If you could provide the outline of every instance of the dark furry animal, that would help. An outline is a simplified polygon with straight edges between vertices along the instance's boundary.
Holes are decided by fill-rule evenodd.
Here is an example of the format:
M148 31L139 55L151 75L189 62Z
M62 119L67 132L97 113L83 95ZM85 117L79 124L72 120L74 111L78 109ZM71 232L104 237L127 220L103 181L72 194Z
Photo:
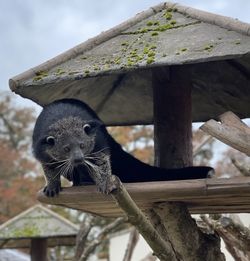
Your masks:
M164 169L151 166L140 161L124 151L120 145L108 134L104 124L90 107L81 101L72 99L62 99L54 102L44 107L36 122L33 134L33 151L35 156L41 163L43 167L47 183L44 192L47 196L53 196L59 193L61 186L60 177L61 175L73 182L73 186L88 184L93 184L91 177L91 171L98 171L105 176L105 171L102 171L100 166L103 166L103 162L108 160L111 165L111 173L119 177L122 182L139 182L206 178L213 168L207 167L189 167L178 169Z

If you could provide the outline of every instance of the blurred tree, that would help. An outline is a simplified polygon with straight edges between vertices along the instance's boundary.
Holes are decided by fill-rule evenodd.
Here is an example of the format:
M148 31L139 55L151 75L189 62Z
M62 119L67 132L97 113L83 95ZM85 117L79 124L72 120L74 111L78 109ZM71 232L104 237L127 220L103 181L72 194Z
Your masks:
M227 177L232 177L246 175L244 176L249 176L250 174L250 157L248 157L243 153L236 150L232 148L228 148L223 154L222 158L218 161L216 167L216 171L218 174L218 176Z
M154 157L153 134L153 126L127 126L123 127L109 127L108 130L111 135L122 145L125 150L144 162L153 165L154 163Z
M198 129L198 130L193 131L193 161L195 166L204 165L210 165L210 160L212 159L213 155L214 143L215 139L214 139L209 135L206 134L202 131Z
M8 94L2 94L0 100L0 187L1 191L0 206L0 223L1 223L12 217L35 203L35 195L41 185L41 178L37 178L37 174L39 171L38 166L31 155L31 141L32 127L35 117L34 111L29 108L20 108L14 105L14 99Z
M136 126L116 127L112 127L108 128L111 135L122 145L125 150L146 163L154 165L154 142L153 140L154 132L153 126ZM214 143L215 139L210 136L205 134L202 130L197 130L193 131L194 165L208 165L213 156Z

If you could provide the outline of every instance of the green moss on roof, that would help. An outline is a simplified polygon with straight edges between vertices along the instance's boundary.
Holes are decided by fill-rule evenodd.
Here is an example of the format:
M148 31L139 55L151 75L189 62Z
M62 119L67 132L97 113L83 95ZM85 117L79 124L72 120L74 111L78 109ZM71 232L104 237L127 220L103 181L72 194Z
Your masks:
M164 15L164 16L167 20L171 20L173 16L171 12L167 11Z
M205 51L210 51L208 52L212 51L213 47L214 49L214 45L212 44L208 44L210 45L206 45L204 48Z
M35 237L40 235L41 233L40 229L34 224L30 225L31 224L26 224L24 227L15 229L16 230L11 231L11 234L10 232L9 237L19 238L20 237Z
M33 82L39 81L48 76L48 72L46 71L39 71L35 73L37 75L33 78Z

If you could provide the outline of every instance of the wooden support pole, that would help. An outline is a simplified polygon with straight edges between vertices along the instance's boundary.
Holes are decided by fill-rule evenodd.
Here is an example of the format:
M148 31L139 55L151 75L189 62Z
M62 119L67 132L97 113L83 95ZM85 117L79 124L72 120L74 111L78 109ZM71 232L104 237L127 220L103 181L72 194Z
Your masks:
M178 67L170 68L164 67L166 68L158 68L154 69L153 74L154 111L154 133L155 155L155 165L161 167L168 168L183 167L192 165L192 140L191 101L191 88L189 82L185 80L184 75Z
M192 165L192 125L191 90L191 83L187 66L172 66L174 67L156 68L153 71L154 116L155 134L155 164L160 167L171 168L188 166ZM204 238L202 233L198 228L195 222L191 217L185 204L181 203L173 203L169 202L156 206L154 209L161 219L168 233L168 237L172 243L175 250L184 261L198 260L224 260L224 256L220 251L219 239L216 237L211 237L209 241Z
M31 240L31 261L47 261L47 239L43 238L36 238Z

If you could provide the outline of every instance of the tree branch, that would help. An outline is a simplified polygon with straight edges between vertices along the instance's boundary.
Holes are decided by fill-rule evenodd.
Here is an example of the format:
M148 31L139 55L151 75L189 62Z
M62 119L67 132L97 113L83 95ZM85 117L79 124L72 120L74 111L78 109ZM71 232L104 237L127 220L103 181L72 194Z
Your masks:
M15 131L12 126L9 122L2 113L1 115L0 113L0 117L3 121L3 122L5 125L8 131L9 136L11 144L12 144L13 148L16 148L17 150L18 146L18 142L15 138L14 136L15 132Z
M109 232L116 228L120 225L124 223L127 219L124 217L122 217L115 219L115 221L114 221L103 228L99 233L97 237L93 240L91 242L83 251L83 252L79 260L80 261L87 261L90 254L93 253L94 249L99 245L101 244L103 240Z
M147 242L154 252L154 253L161 261L168 260L174 261L181 260L177 256L172 246L169 242L165 242L152 225L149 221L137 206L130 196L121 182L116 176L112 175L109 179L109 185L111 189L110 194L114 198L122 209L128 216L128 221L137 228L137 229Z
M250 258L250 233L249 229L240 224L235 222L232 218L220 216L222 217L214 219L213 220L212 216L206 217L208 216L202 215L201 218L209 227L211 229L212 229L218 233L223 240L226 246L226 248L236 261L248 261Z
M139 239L139 234L137 230L135 229L137 228L133 228L131 232L130 233L130 234L127 246L123 260L124 261L131 261L131 258L134 250Z
M217 235L213 234L205 234L198 228L194 219L190 215L184 203L168 202L157 204L154 208L155 211L159 216L163 224L168 232L169 238L171 242L175 242L175 248L178 249L178 252L185 256L185 261L197 260L204 260L205 257L207 261L208 260L216 260L224 260L224 256L221 254L220 247L220 239ZM171 225L177 223L178 229L176 229ZM173 206L178 206L174 209Z
M76 240L76 248L74 260L77 261L79 260L82 254L84 249L86 246L86 240L89 234L89 233L93 226L93 222L95 218L93 215L87 215L82 222Z
M237 161L235 158L231 158L231 161L234 166L238 169L243 176L250 176L250 166L245 166Z
M198 154L199 154L202 149L203 146L208 143L211 143L213 139L213 137L209 135L210 136L208 136L193 149L193 157L194 157Z

